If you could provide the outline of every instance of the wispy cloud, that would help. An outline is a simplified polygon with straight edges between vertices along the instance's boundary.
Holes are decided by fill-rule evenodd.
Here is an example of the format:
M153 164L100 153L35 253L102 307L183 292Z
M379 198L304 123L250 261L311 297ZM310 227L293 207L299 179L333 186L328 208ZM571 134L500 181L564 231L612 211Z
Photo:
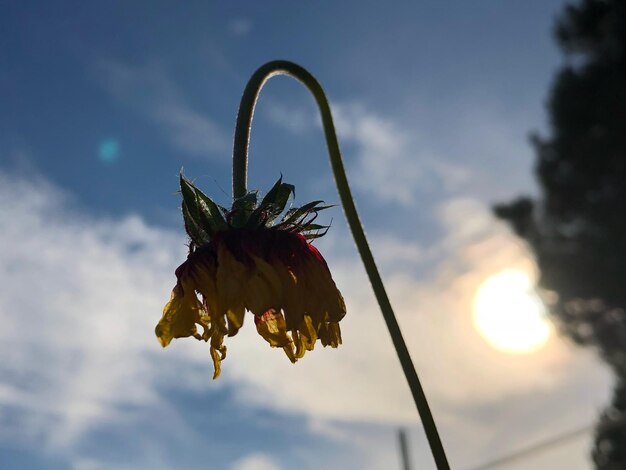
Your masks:
M0 330L2 363L1 400L3 405L18 408L18 427L11 426L13 436L21 432L38 437L44 446L63 447L74 441L92 422L104 422L123 418L115 409L126 404L148 404L158 402L151 381L137 381L136 377L150 375L151 364L143 354L153 340L148 333L152 322L152 312L160 307L157 299L142 292L166 288L167 280L157 274L174 263L172 255L181 251L182 240L174 236L149 229L139 218L131 216L115 222L86 220L64 211L67 201L61 192L42 181L15 180L1 173L0 206L4 215L0 222L2 242L0 252L0 314L3 326Z
M267 99L263 111L273 123L277 124L295 134L301 134L314 129L321 124L315 111L309 108L290 106L286 106L278 101Z
M409 264L413 265L424 260L426 254L423 248L418 246L416 242L411 242L403 240L396 236L390 233L387 233L371 237L370 241L372 245L372 249L377 253L376 261L397 267L400 264Z
M233 464L232 470L279 470L281 468L277 462L269 456L265 454L261 453L256 453L242 458Z
M381 113L358 101L338 101L330 103L350 181L352 185L383 203L395 203L405 207L418 207L424 199L437 200L469 193L485 201L510 198L518 194L534 190L531 166L532 152L525 135L529 120L526 114L503 110L495 103L470 101L445 105L445 109L437 110L436 119L429 120L415 111L411 116L400 113L389 115ZM317 130L321 125L317 110L306 106L287 106L277 102L269 102L264 105L266 116L276 124L297 135Z
M410 205L414 203L418 183L426 178L428 169L427 164L432 158L429 151L415 142L415 137L411 136L390 119L386 119L367 110L359 103L343 104L333 103L333 112L338 133L346 141L356 146L356 161L352 167L351 179L355 185L377 196L382 200Z
M203 158L223 158L230 149L230 133L226 131L212 118L193 108L182 92L168 76L163 69L155 64L149 64L141 66L128 65L112 61L101 61L96 64L99 79L106 91L114 98L144 118L158 126L162 134L174 148L194 157Z
M458 188L468 181L472 173L467 167L455 163L434 151L423 137L392 119L373 112L361 103L355 102L332 102L332 110L336 128L341 141L342 149L350 166L349 174L350 180L356 187L373 195L383 202L393 202L408 206L415 204L421 191L446 190ZM316 111L305 108L286 107L277 103L269 103L267 114L272 121L295 133L303 133L320 125Z

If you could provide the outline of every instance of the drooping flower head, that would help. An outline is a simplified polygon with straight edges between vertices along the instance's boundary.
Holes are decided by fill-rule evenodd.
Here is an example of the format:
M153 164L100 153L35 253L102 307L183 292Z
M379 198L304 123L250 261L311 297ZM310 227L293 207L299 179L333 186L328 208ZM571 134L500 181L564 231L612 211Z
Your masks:
M325 346L337 347L342 342L339 322L346 313L344 301L333 280L325 260L310 241L325 234L329 227L313 223L319 211L327 208L322 201L316 201L284 211L289 198L294 192L294 187L279 180L259 203L256 192L250 192L234 201L230 210L217 205L181 174L182 209L186 232L190 238L188 258L176 271L177 283L154 332L164 348L175 338L192 336L210 343L210 350L214 365L214 379L220 375L220 365L226 354L224 336L234 336L243 325L246 311L252 312L258 333L273 347L282 348L293 363L313 349L317 339Z

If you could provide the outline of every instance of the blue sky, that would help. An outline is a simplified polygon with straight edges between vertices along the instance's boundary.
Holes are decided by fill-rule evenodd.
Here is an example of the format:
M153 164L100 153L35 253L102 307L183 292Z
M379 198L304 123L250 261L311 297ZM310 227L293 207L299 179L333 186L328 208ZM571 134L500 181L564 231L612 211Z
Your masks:
M229 352L220 380L212 382L210 358L203 344L181 340L162 351L152 333L175 281L173 270L185 259L185 241L176 190L179 168L224 206L230 199L230 154L237 105L249 74L266 61L285 58L305 66L319 79L329 96L356 202L441 431L453 468L465 469L591 421L609 396L610 377L591 352L578 350L554 335L541 350L525 355L508 355L490 348L471 325L471 301L479 285L487 276L509 268L535 273L525 248L489 214L490 204L535 191L528 133L547 129L544 104L554 72L562 61L550 35L554 16L566 2L551 0L529 2L481 0L451 4L434 1L412 2L131 2L0 2L0 322L0 467L5 468L208 468L242 470L399 468L396 434L399 425L409 428L413 462L421 468L432 466L419 422L339 207L327 212L334 226L319 244L348 303L342 348L316 351L293 367L247 327L228 342ZM280 175L296 186L297 203L319 198L338 203L314 102L297 82L281 76L268 83L258 103L252 134L249 187L267 189ZM587 468L588 436L509 468Z

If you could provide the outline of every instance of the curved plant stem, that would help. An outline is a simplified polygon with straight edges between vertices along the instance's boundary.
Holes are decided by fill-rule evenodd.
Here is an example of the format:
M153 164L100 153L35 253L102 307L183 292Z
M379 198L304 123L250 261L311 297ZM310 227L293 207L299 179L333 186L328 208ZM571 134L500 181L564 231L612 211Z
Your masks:
M424 427L436 465L439 470L448 470L449 466L432 414L395 316L367 241L351 194L344 168L329 105L322 87L310 73L296 64L286 61L272 61L260 67L251 77L243 93L238 114L234 140L233 159L233 197L238 198L246 195L248 150L251 125L256 101L265 82L275 75L286 74L302 82L314 96L320 111L331 164L337 187L347 220L385 320Z

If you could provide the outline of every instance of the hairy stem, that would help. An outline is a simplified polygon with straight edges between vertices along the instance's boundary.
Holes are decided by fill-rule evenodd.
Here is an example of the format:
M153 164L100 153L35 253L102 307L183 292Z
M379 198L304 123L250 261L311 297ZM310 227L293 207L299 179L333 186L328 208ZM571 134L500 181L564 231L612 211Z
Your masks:
M253 114L258 96L265 83L273 76L283 74L291 76L304 84L313 95L320 110L330 161L338 191L347 220L387 326L423 425L438 470L448 470L449 466L431 411L386 292L369 246L358 215L347 179L329 105L322 87L308 71L296 64L286 61L272 61L260 67L251 77L243 93L238 114L234 140L233 159L233 197L238 198L246 194L248 151Z

